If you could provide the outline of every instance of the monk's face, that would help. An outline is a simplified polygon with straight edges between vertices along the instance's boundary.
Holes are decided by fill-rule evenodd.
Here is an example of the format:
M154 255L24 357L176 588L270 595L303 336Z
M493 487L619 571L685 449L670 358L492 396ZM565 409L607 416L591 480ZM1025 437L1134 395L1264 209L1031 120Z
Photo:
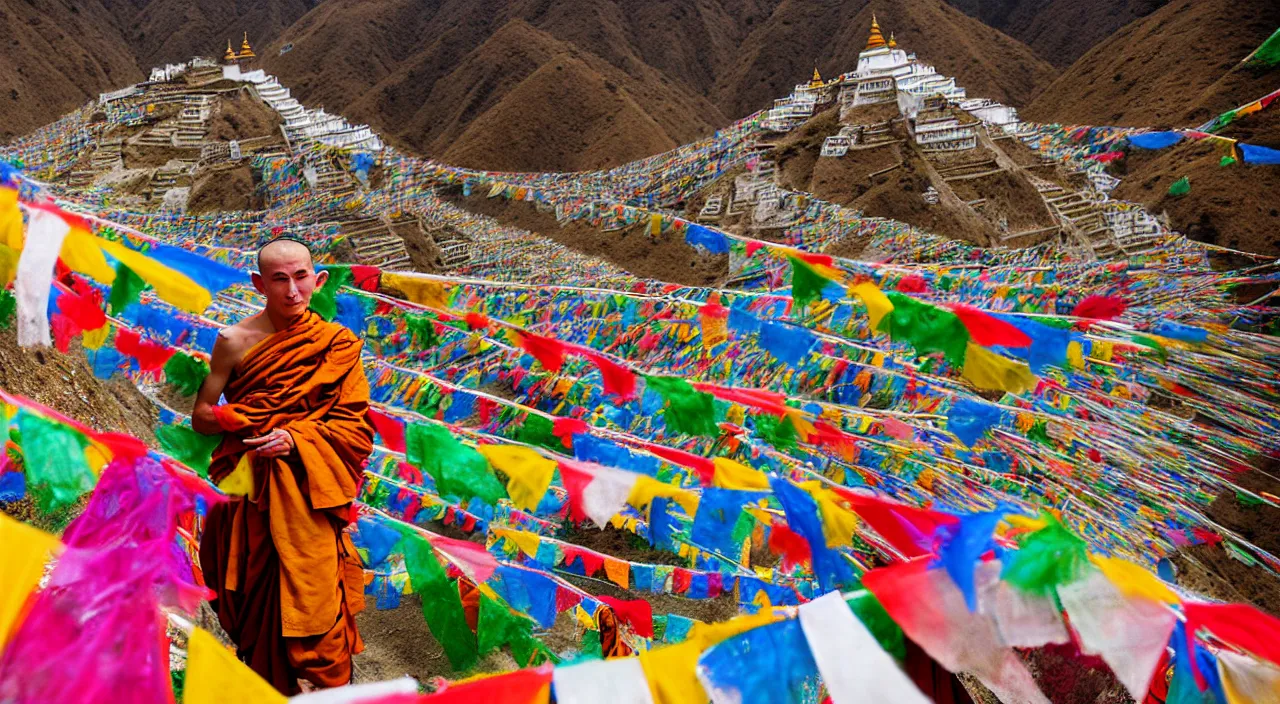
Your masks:
M316 273L310 254L306 247L296 242L278 241L267 246L260 253L260 272L252 276L255 287L266 297L266 307L269 314L285 320L292 319L302 314L307 308L314 291L323 285L327 278L327 272Z

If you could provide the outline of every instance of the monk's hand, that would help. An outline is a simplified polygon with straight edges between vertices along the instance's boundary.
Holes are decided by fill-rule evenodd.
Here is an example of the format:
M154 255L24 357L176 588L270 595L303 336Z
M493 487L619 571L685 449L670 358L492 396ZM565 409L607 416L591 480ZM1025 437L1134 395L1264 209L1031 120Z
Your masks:
M291 434L286 429L278 428L262 436L245 439L244 443L255 449L258 456L267 457L287 456L294 450L294 441Z

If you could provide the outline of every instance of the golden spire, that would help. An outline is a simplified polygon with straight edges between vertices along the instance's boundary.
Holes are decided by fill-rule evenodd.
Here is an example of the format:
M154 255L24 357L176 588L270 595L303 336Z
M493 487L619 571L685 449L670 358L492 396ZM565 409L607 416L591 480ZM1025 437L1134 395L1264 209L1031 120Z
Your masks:
M819 72L815 65L812 78L809 84L810 87L818 87L823 84L823 80L819 73Z
M231 41L228 39L226 51L224 55L224 61L231 61L236 60L237 56L231 45Z
M247 38L247 31L245 31L238 58L253 58L256 56L253 51Z
M896 49L897 47L896 41L893 33L891 32L890 38L887 46L891 49Z
M886 46L886 44L874 13L873 14L873 20L871 26L870 36L867 44L864 50L870 50L880 48Z

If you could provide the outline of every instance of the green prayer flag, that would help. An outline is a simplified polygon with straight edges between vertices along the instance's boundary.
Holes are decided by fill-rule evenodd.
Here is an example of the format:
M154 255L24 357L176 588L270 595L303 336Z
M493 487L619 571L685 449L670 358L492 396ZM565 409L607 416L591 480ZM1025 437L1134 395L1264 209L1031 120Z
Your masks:
M480 601L477 629L479 656L482 657L504 645L510 647L512 655L519 667L526 667L531 664L536 650L537 640L532 636L534 623L531 618L513 612L507 605L482 594Z
M1001 575L1002 579L1022 592L1044 597L1053 597L1058 586L1073 582L1080 578L1088 564L1088 547L1084 541L1073 534L1049 513L1042 516L1048 522L1044 528L1024 535L1019 539L1020 549L1006 553L1006 561Z
M1172 196L1182 196L1188 194L1191 189L1188 176L1183 176L1171 184L1168 190L1168 194Z
M72 504L83 494L91 490L96 482L84 453L89 441L80 431L63 424L42 417L20 408L16 421L20 433L26 478L41 511L47 513Z
M11 289L0 289L0 329L8 330L11 326L16 313L16 298Z
M895 309L881 321L881 329L886 330L894 341L905 341L914 347L917 355L922 356L940 351L950 364L958 368L963 367L970 335L959 317L949 310L926 303L897 292L888 292L887 295Z
M181 425L166 425L158 428L155 433L157 439L166 454L198 472L201 477L207 478L212 454L223 440L223 435L204 435L187 426Z
M430 544L421 536L404 527L399 529L402 534L400 544L413 591L420 596L424 617L432 634L444 650L454 670L465 671L475 666L479 659L477 640L467 623L457 585L448 579L445 569L439 563Z
M309 308L327 321L332 321L337 313L336 297L341 287L352 284L354 278L348 265L324 265L321 269L328 272L328 278L321 288L313 292Z
M408 313L405 316L406 328L410 335L413 344L421 348L433 348L439 343L435 328L435 321L433 317L424 314Z
M115 277L112 283L108 299L108 306L112 315L117 315L129 305L139 300L141 294L148 286L144 280L131 269L122 263L118 263L115 272Z
M659 394L667 404L664 414L667 428L674 432L690 435L700 435L714 438L719 435L715 412L714 399L711 394L698 391L684 379L678 377L645 375L646 389L650 389Z
M899 663L904 662L906 655L904 635L902 630L892 619L877 599L870 591L863 589L855 592L846 599L846 603L884 650L894 657Z
M486 460L478 451L459 442L444 426L424 423L410 423L406 430L406 455L410 463L431 476L440 495L469 499L478 498L491 506L506 496L504 487L490 469Z
M824 277L803 261L795 257L789 257L792 269L791 294L796 307L794 312L798 312L820 296L823 289L832 281Z
M181 350L177 350L164 365L165 378L167 382L185 396L190 396L197 393L210 371L208 363L190 355Z
M1252 65L1259 65L1267 67L1274 66L1280 63L1280 29L1277 29L1274 33L1257 48L1246 62Z
M753 416L757 436L767 441L777 449L784 452L795 449L797 445L798 434L792 422L786 416L780 417L762 413Z
M1220 167L1226 167L1237 164L1237 160L1233 157L1229 155L1225 155L1221 158L1219 163Z
M562 453L565 449L562 440L554 435L554 422L547 417L531 412L526 417L517 432L516 438L519 442L543 447Z

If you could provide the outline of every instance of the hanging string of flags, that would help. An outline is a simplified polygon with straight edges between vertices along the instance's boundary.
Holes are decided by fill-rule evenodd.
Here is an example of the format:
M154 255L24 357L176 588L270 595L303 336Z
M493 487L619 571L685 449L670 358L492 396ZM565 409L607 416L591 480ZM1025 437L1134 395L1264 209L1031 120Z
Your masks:
M15 290L0 294L0 325L15 319L21 343L82 349L97 374L193 393L208 373L207 354L219 329L259 310L261 299L245 285L255 244L287 228L325 253L341 240L336 227L315 225L320 214L361 209L417 213L476 237L462 276L429 276L334 264L312 307L364 339L379 443L352 514L353 530L380 608L418 593L427 625L459 672L504 648L522 669L447 685L423 700L689 702L817 698L926 700L899 668L908 638L949 671L970 673L1005 701L1047 701L1013 650L1070 642L1103 659L1134 698L1142 700L1172 646L1174 693L1250 702L1253 691L1280 686L1280 622L1247 606L1212 604L1175 590L1139 565L1194 542L1224 541L1275 571L1280 559L1208 519L1203 507L1257 456L1277 450L1277 343L1250 330L1266 315L1227 300L1230 286L1276 280L1264 271L1212 273L1202 249L1182 240L1125 262L1076 262L1042 248L1009 253L946 242L907 227L806 198L806 224L786 231L783 244L728 234L663 210L748 159L756 115L703 141L613 170L580 174L505 174L459 169L387 152L385 187L338 198L310 189L300 158L255 158L271 208L251 218L115 212L99 195L61 201L9 165L0 176L0 268ZM99 433L21 398L2 394L14 457L0 471L0 496L33 495L46 512L94 495L60 541L0 516L5 543L23 546L0 577L0 698L169 698L159 609L190 614L204 591L192 561L203 506L247 489L240 481L207 484L209 442L162 402L161 453L125 436ZM529 203L603 230L638 228L726 259L740 288L719 290L653 282L450 206L431 191L442 183ZM199 628L187 627L185 701L282 699ZM6 151L36 173L57 174L98 137L81 115ZM751 613L717 624L654 612L648 601L611 599L579 586L594 579L630 592L734 600ZM1122 138L1137 146L1170 138L1117 128L1043 128L1044 150L1095 164ZM684 565L621 559L574 544L566 532L588 523L633 534ZM536 636L565 616L581 626L581 662L566 662ZM842 236L868 237L892 259L872 264L813 253ZM337 696L403 701L417 690L403 682ZM435 520L485 541L451 539L427 527ZM368 173L370 161L310 143ZM47 587L38 586L50 555L60 550ZM1170 410L1188 410L1219 425L1196 424ZM101 669L93 652L112 651L115 666ZM760 565L752 547L779 558ZM95 614L93 629L69 628Z

